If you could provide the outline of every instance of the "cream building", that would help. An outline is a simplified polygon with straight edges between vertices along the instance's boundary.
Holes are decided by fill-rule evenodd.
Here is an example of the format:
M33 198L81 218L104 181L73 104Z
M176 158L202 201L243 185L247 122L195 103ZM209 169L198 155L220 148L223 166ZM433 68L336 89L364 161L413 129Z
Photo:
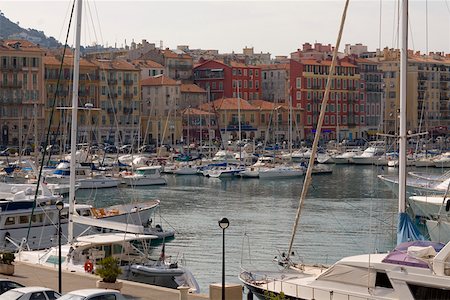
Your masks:
M44 120L44 90L43 61L44 51L38 46L30 42L23 40L2 40L0 43L0 76L1 80L0 89L0 141L2 145L31 145L35 143L39 144L44 136L45 121Z

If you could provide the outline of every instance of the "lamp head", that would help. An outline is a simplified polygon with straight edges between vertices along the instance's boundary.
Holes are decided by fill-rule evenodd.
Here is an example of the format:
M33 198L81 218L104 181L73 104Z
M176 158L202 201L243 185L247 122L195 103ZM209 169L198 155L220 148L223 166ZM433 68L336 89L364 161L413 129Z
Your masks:
M62 201L58 201L55 205L58 210L61 211L64 207L64 203Z
M223 218L218 222L220 227L220 228L225 229L227 229L229 227L229 223L230 224L228 219L227 218Z

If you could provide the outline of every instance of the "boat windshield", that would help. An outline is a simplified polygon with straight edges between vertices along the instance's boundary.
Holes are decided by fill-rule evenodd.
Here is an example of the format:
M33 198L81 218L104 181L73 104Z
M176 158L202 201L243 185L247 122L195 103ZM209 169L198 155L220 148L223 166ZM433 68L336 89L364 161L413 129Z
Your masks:
M137 169L136 174L141 175L151 175L156 173L156 169L150 169L146 170L138 170Z

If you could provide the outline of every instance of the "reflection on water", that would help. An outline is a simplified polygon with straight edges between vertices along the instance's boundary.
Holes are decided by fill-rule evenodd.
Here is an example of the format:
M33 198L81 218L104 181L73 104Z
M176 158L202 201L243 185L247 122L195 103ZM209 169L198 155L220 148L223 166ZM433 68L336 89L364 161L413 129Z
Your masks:
M230 226L226 231L226 282L237 282L242 259L243 266L271 270L278 269L272 260L279 252L287 250L301 190L303 178L283 180L233 179L206 178L199 176L179 176L167 175L168 185L157 187L110 189L94 191L77 191L77 201L101 206L153 199L161 199L161 219L155 221L166 227L170 224L177 232L176 238L166 245L166 252L174 257L183 253L187 261L187 265L199 281L202 291L208 293L208 284L221 281L222 233L217 221L226 216L230 221ZM397 201L392 194L376 176L385 171L375 166L349 166L337 165L333 167L333 174L314 176L304 208L295 241L294 252L306 262L332 263L344 256L369 252L389 250L394 245L397 205Z

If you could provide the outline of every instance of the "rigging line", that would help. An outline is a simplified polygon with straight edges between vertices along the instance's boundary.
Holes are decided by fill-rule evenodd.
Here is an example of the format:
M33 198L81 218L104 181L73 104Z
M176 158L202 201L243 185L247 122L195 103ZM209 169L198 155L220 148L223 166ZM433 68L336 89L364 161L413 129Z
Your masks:
M381 52L381 48L382 32L382 0L380 0L379 3L379 30L378 43L378 47Z
M64 48L62 57L61 62L59 68L58 77L55 94L54 93L52 104L52 109L50 114L46 137L40 166L36 186L33 205L31 213L31 216L33 216L35 211L39 189L42 177L42 173L45 160L46 150L49 143L49 139L51 126L55 110L56 100L57 100L60 83L63 69L63 64L66 51L67 47L67 43L70 31L73 14L75 7L75 0L74 0L68 26ZM26 241L28 241L31 228L32 219L30 216L26 238ZM35 152L37 152L37 145L34 146Z
M308 188L312 178L312 171L313 167L319 140L321 133L323 121L325 114L331 86L331 79L334 72L337 60L337 55L343 31L349 3L349 0L346 0L344 10L342 15L341 22L337 39L335 48L333 52L333 56L328 77L319 117L318 121L315 135L313 143L311 155L309 161L308 168L305 177L304 181L301 195L294 225L292 230L291 239L289 244L289 248L286 259L288 260L292 249L295 236L298 225L300 220L300 216L301 210L304 204L304 200L307 194Z

